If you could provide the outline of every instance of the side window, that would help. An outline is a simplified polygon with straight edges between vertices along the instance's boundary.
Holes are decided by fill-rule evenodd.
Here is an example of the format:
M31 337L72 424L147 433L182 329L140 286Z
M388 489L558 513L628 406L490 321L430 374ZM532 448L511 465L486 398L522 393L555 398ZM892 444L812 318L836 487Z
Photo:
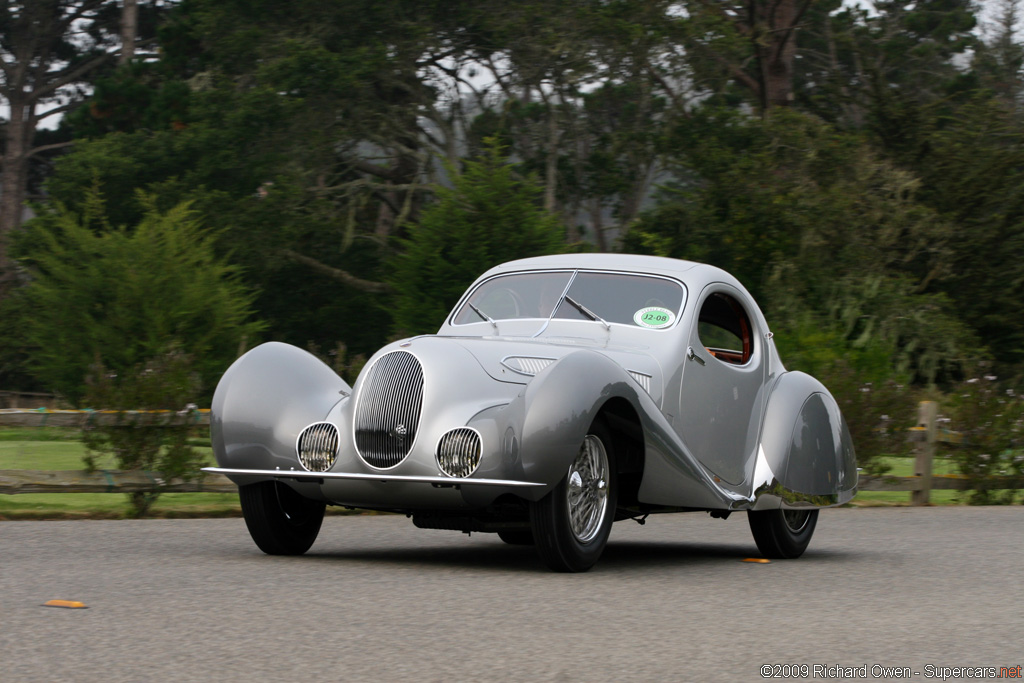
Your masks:
M752 328L749 317L736 299L724 293L716 293L709 296L702 305L698 319L698 335L702 345L717 359L727 363L741 365L749 362L752 352Z

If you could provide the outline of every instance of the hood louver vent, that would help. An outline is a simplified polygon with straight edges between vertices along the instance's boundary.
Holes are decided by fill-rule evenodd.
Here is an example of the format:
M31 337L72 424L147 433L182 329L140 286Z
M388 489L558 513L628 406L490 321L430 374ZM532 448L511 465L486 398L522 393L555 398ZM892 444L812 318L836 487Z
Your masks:
M514 372L525 375L532 376L537 374L553 363L556 359L552 358L519 356L509 356L501 361L502 365Z

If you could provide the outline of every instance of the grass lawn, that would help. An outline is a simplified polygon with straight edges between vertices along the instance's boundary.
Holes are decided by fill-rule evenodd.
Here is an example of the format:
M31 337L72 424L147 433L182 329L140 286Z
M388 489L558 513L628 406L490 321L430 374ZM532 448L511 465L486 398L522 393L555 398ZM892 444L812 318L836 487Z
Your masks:
M855 506L891 505L910 505L911 492L885 491L860 491L851 503ZM951 505L966 504L971 491L940 490L932 490L929 497L930 505ZM910 476L914 474L915 459L911 457L883 457L882 461L893 466L886 474L890 476ZM956 463L951 458L936 458L933 462L933 475L950 475L959 474Z
M63 470L82 469L85 447L78 439L77 430L56 428L30 428L26 429L0 429L0 469ZM0 519L49 519L87 517L94 518L123 518L128 510L127 495L120 493L55 493L51 494L32 494L0 495ZM151 516L163 517L232 516L241 514L237 493L168 493L160 496L149 512ZM100 468L115 469L112 459L97 462ZM207 454L209 461L213 465L212 450L207 446L196 447Z

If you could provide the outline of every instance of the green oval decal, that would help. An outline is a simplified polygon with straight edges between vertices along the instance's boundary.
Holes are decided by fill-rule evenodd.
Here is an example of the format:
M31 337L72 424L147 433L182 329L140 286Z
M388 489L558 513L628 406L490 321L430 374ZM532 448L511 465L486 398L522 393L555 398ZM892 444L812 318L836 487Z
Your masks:
M660 307L647 307L637 311L634 315L633 319L636 324L643 327L657 329L668 327L673 323L675 316L673 312L668 309Z

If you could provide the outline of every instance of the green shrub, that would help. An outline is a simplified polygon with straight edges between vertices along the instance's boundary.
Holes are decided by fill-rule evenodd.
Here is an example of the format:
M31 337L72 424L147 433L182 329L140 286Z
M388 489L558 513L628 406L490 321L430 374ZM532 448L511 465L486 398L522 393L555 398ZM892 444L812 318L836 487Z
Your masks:
M62 210L44 213L19 236L15 250L28 275L28 284L18 291L11 306L18 313L19 341L26 356L29 371L44 388L62 394L77 405L84 395L86 373L98 361L112 373L126 373L164 355L173 347L187 350L201 381L201 390L211 393L218 377L246 344L253 342L262 325L251 321L253 296L240 282L237 271L215 253L212 236L201 227L187 203L162 213L150 204L141 223L131 228L110 226L105 219L103 200L95 190L81 215ZM203 395L198 391L189 399L197 403Z
M967 502L974 505L1013 504L1020 487L994 483L991 477L1006 476L1024 477L1024 399L1014 390L1002 386L994 375L990 374L990 364L979 364L975 367L976 373L949 392L942 405L942 424L962 435L963 443L942 447L942 451L956 460L960 473L970 478L972 486Z
M853 440L859 466L868 474L883 474L890 468L883 456L904 455L909 449L906 432L915 422L917 394L909 385L906 377L893 372L890 366L891 349L877 340L857 348L850 347L837 325L807 317L797 322L775 328L774 340L786 369L804 371L820 380L835 397L846 420Z
M86 400L95 405L122 411L180 411L184 413L177 424L163 424L163 416L121 414L116 425L87 428L83 429L83 441L88 449L84 459L87 471L95 470L97 456L112 455L117 469L158 472L161 478L189 480L196 476L206 460L192 446L190 439L191 425L187 415L196 407L188 402L199 393L200 383L193 358L173 347L149 361L121 373L112 372L100 362L96 363L86 381ZM143 517L160 494L159 486L152 491L129 493L132 516Z
M514 259L566 251L565 231L558 217L541 207L542 191L533 178L520 176L504 157L500 147L491 142L480 160L467 161L464 172L452 175L453 188L438 188L438 202L424 211L418 225L412 228L403 254L396 259L392 281L396 293L393 311L397 332L404 335L435 332L468 285L479 275L494 265Z

